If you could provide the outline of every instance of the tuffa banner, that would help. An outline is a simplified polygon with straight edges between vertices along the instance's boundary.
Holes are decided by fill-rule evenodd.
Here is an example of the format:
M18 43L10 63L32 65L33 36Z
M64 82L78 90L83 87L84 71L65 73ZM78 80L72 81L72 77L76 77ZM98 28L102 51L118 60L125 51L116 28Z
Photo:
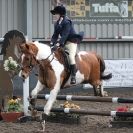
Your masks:
M132 23L133 21L133 0L55 0L51 2L53 6L58 5L64 5L67 9L67 13L70 18L75 22L73 23L101 23L99 22L104 23Z

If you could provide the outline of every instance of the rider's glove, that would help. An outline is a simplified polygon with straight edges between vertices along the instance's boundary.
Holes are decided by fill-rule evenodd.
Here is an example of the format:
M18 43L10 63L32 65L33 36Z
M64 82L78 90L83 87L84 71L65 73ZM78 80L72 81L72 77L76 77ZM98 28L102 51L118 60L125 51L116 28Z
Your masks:
M50 47L54 46L54 43L52 42L50 42Z
M56 47L51 41L50 45L51 51L55 51L56 49Z
M56 43L56 46L59 47L61 46L60 43Z
M57 47L63 48L65 46L63 44L57 43L56 46Z

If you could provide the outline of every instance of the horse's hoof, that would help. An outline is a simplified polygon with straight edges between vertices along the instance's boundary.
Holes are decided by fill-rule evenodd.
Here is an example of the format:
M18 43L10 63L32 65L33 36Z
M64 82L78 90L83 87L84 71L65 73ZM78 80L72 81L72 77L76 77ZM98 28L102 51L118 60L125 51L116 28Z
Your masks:
M49 109L45 109L44 107L44 114L47 116L51 115L50 114L50 110Z
M108 95L108 94L105 90L103 93L104 98L105 97L109 96Z
M50 111L46 111L45 109L44 113L47 117L48 116L50 115Z

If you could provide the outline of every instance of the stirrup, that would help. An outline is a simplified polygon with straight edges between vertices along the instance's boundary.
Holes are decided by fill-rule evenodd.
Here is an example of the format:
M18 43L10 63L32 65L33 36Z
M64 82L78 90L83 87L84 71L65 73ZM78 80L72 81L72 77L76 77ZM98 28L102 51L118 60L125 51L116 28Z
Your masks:
M76 80L75 77L71 77L71 83L69 84L76 84Z

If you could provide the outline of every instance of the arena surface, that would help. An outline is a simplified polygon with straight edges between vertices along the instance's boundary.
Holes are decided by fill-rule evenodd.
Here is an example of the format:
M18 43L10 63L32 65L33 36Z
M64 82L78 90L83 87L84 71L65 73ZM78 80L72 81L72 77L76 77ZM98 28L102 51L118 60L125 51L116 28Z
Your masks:
M66 124L47 122L46 124L46 128L45 133L129 133L133 132L133 128L123 127L116 127L110 128L109 125L109 119L112 117L100 116L91 116L87 115L89 116L83 116L82 115L81 120L83 120L82 124ZM35 122L17 123L6 123L2 121L0 121L0 133L39 133L39 129L41 129L41 126L39 122ZM116 110L116 108L122 106L126 106L127 104L116 104L108 103L82 102L74 102L82 108L87 108L96 110L107 111ZM108 92L109 96L114 97L120 97L129 98L133 97L133 90L131 89L125 88L124 90L122 89L115 89L111 90L106 89ZM79 95L93 95L93 93L91 92L83 92ZM129 103L128 106L133 107L133 105ZM83 121L87 119L87 123ZM45 102L39 101L42 104ZM58 103L62 103L64 102L60 102ZM77 95L76 93L75 95Z

